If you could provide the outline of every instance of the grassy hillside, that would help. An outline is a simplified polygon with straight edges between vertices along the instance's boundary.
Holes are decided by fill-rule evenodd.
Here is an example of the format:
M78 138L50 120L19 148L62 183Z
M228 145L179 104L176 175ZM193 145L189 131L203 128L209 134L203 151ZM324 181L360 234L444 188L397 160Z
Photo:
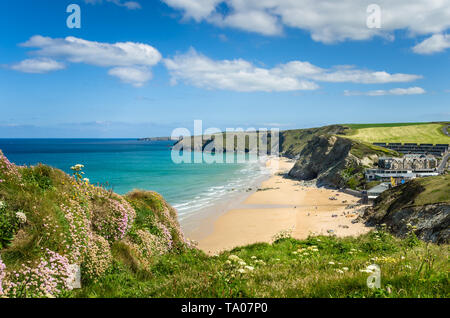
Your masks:
M343 125L349 129L346 132L347 136L350 138L371 143L375 142L414 143L450 144L450 137L446 136L442 131L443 123L401 123L399 124L365 124Z
M433 204L450 204L450 174L423 178L421 178L412 180L401 186L392 189L383 193L377 200L376 210L384 212L395 210L394 211L410 207L415 207Z
M316 128L304 129L290 130L281 132L280 141L280 153L288 157L294 157L298 155L305 147L310 140L315 136L320 136L324 135L329 136L337 134L342 134L345 129L343 126L337 125L333 125Z
M75 176L70 176L59 170L41 165L34 167L16 167L0 153L0 297L246 297L449 297L448 266L448 245L439 246L418 241L413 235L408 240L399 240L382 231L375 231L358 238L312 237L302 241L295 240L282 233L270 244L257 244L243 247L211 257L196 249L184 239L177 222L175 210L168 205L160 195L152 192L135 191L125 196L121 196L92 185L86 180L81 180L81 166L75 167ZM382 271L382 289L367 289L366 280L369 275L367 265L377 263ZM81 265L82 289L71 290L68 280L70 274L70 264Z
M350 297L354 298L369 297L450 297L448 274L448 246L427 245L417 240L413 235L405 240L399 240L380 230L358 238L338 239L334 237L314 237L301 241L290 238L282 238L271 244L261 243L243 247L222 254L216 257L210 257L197 250L191 250L181 254L166 254L151 268L151 276L143 278L121 264L116 263L110 272L96 283L70 295L74 297L216 297L224 298L247 297ZM368 277L367 266L374 263L381 267L381 289L370 290L365 283Z
M81 165L74 166L75 176L70 176L59 170L42 165L31 167L16 167L0 152L0 296L15 297L53 297L66 295L70 288L67 281L71 271L70 263L81 266L83 284L88 285L94 283L108 271L114 262L121 262L142 275L146 275L148 266L162 255L189 248L189 242L185 241L178 225L176 211L167 204L160 195L152 192L135 191L124 197L90 184L87 179L83 180Z
M450 175L442 175L411 180L403 185L395 187L384 192L375 200L375 205L365 212L364 217L369 224L386 224L391 232L400 237L405 237L410 230L414 228L415 234L422 240L440 243L450 243Z

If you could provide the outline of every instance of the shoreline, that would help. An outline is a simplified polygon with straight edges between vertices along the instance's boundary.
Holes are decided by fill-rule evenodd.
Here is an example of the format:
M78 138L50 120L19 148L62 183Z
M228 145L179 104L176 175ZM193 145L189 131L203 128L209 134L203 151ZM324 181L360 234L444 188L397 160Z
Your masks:
M246 199L260 188L261 184L271 178L271 172L266 174L262 174L253 180L244 188L239 189L236 191L217 201L212 205L204 207L179 219L180 227L187 237L197 242L212 234L214 229L214 225L218 218L228 212L240 206ZM262 163L262 164L267 167L267 160Z
M310 183L286 178L285 174L293 167L295 161L285 158L269 158L266 163L266 167L270 170L271 174L252 187L252 191L240 193L238 197L208 208L201 210L193 216L188 224L184 223L182 227L187 237L198 242L198 248L211 255L240 246L262 242L271 243L275 235L286 231L290 232L292 237L299 239L306 239L310 234L317 235L355 236L366 233L371 229L360 223L351 223L359 215L355 210L362 206L347 208L357 202L360 198L331 189L319 188Z

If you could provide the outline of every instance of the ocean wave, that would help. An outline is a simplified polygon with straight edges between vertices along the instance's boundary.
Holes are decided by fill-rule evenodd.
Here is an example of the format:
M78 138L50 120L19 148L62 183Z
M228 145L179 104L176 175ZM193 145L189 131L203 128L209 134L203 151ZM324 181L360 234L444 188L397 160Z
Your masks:
M249 188L254 187L256 182L264 176L270 175L270 170L268 169L258 161L253 161L245 164L244 168L235 171L225 183L220 185L213 185L205 189L198 189L199 193L194 196L194 201L190 198L185 198L182 202L176 203L173 205L178 211L181 220L203 209L211 207L220 202L235 195L241 194Z

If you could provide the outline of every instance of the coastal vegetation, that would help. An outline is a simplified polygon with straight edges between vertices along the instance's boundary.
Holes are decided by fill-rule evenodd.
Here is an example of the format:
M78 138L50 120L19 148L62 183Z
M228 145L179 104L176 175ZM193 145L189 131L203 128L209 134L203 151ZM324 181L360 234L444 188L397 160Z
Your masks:
M392 236L383 224L378 229L357 238L338 238L334 236L312 236L305 240L292 239L288 232L275 236L272 243L260 243L242 247L213 256L208 256L183 237L177 219L176 212L160 195L153 192L134 191L124 197L91 184L87 179L68 175L59 170L42 165L31 167L19 167L12 164L0 152L0 293L2 297L312 297L449 297L448 264L448 245L438 245L418 240L413 226L409 227L409 231L403 240ZM373 273L370 264L378 264L381 269L381 288L368 289L367 278ZM81 288L72 289L73 264L81 268ZM447 198L441 188L437 192L435 181L422 184L425 190L436 194L435 198ZM82 176L82 165L76 165L73 173Z
M374 207L367 210L364 216L369 224L387 224L392 233L400 237L406 237L412 223L415 228L415 234L420 238L424 240L440 243L450 243L450 174L444 175L415 179L384 192L376 199Z

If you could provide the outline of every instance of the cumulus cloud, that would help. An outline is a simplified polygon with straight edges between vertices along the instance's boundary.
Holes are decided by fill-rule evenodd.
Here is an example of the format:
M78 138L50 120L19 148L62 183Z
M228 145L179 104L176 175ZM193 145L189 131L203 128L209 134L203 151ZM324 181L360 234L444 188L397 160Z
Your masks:
M305 61L294 61L271 68L265 68L257 67L251 63L242 59L228 60L212 60L190 48L190 51L165 60L164 62L172 77L172 83L175 84L180 81L194 86L212 89L218 89L247 92L260 91L270 92L279 91L315 90L320 86L315 82L347 82L365 84L377 84L400 82L410 82L422 77L418 75L397 73L393 74L382 71L361 70L350 66L339 66L329 69L322 68Z
M449 48L450 48L450 35L446 34L435 34L416 45L413 49L414 52L420 54L431 54L441 52Z
M135 67L117 67L109 70L108 74L112 76L118 77L122 82L131 84L137 87L141 87L146 82L150 80L152 76L151 72L147 68L143 67L139 68Z
M10 67L14 70L26 73L38 73L40 74L58 70L64 69L65 65L64 64L48 58L37 58L35 59L27 59L13 65Z
M118 6L124 7L130 10L134 10L141 9L141 6L139 2L133 1L129 1L111 0L104 0L107 2L112 3ZM91 4L99 4L103 3L103 0L85 0L86 3Z
M219 89L246 92L263 91L267 92L278 91L311 90L318 88L317 84L310 81L300 80L292 76L285 76L281 74L276 74L270 70L256 67L243 59L215 61L191 49L187 54L175 56L173 59L166 59L165 64L171 74L173 84L180 80L188 84L209 89Z
M84 63L93 65L106 67L111 66L122 66L143 65L152 66L158 63L161 59L161 54L153 47L146 44L131 42L119 42L112 44L86 40L74 37L58 38L53 38L37 35L32 37L26 42L22 44L23 47L36 48L35 54L43 56L49 56L63 58L74 63Z
M272 71L279 73L287 74L298 77L302 77L317 81L340 83L347 82L365 84L379 84L401 82L410 82L421 78L422 76L418 75L398 73L394 74L387 73L386 71L376 71L355 69L353 66L336 66L330 69L323 69L308 62L294 61L279 66Z
M419 87L411 87L409 88L396 88L388 90L374 90L366 92L352 91L345 91L344 94L346 96L359 96L363 95L368 96L375 96L396 95L418 95L425 94L426 92L423 88Z
M53 38L36 35L31 38L20 46L37 49L31 53L42 58L37 60L55 58L71 63L81 63L103 67L109 67L113 68L109 74L120 78L125 82L131 83L136 86L140 86L151 78L150 68L159 63L162 57L159 51L153 47L147 44L131 42L118 42L114 44L90 41L74 37L58 38ZM139 82L131 80L132 78L141 80ZM19 67L13 68L21 72ZM24 61L16 65L18 65L27 61Z
M166 4L176 9L183 10L185 18L191 18L198 22L208 17L211 13L215 11L216 6L222 1L220 0L163 0Z
M316 41L327 43L337 42L347 40L366 40L378 35L391 38L394 30L407 30L411 35L440 33L450 27L450 2L439 0L416 0L413 5L409 0L380 0L376 2L381 8L381 29L369 29L366 24L368 16L366 10L373 0L267 0L162 0L168 5L183 12L185 18L192 18L198 22L205 21L221 26L233 27L252 32L268 35L280 34L284 27L298 28L310 32L312 38Z

